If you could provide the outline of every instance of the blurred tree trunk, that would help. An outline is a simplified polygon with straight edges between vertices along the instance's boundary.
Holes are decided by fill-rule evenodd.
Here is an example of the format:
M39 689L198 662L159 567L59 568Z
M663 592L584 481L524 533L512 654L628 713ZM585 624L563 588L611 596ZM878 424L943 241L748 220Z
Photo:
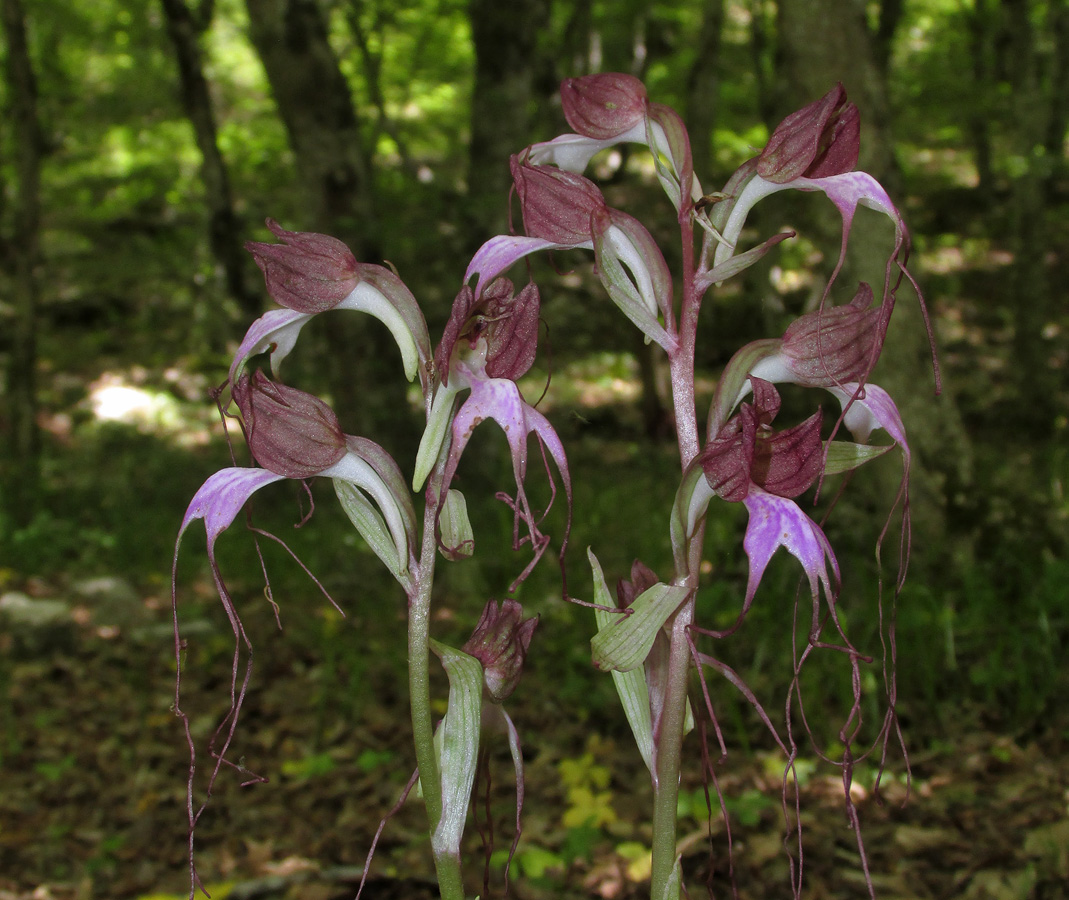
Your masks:
M377 131L385 133L393 141L404 172L412 179L418 176L418 166L413 162L407 143L387 109L385 96L382 85L382 64L383 48L374 49L368 35L381 33L383 24L381 4L368 4L361 0L351 0L345 7L346 22L359 50L364 79L369 98L377 113ZM372 19L370 28L366 27L362 17L367 6ZM379 136L376 132L370 145L376 146Z
M298 173L303 182L309 204L307 226L346 240L360 261L381 261L369 160L350 90L329 40L327 20L317 0L246 0L250 21L250 36L263 64L276 103L294 152Z
M1066 156L1065 149L1066 133L1069 128L1069 4L1053 1L1049 5L1047 30L1052 40L1052 49L1049 67L1049 92L1050 112L1045 144L1047 155L1052 161L1051 182L1066 171Z
M11 351L7 370L8 465L4 487L4 501L13 522L18 525L28 525L39 506L38 497L40 482L40 435L37 423L36 369L37 361L37 293L36 270L39 260L40 180L43 146L37 108L37 84L28 45L25 13L20 0L0 0L0 10L6 42L5 74L7 83L9 121L13 131L15 185L13 190L12 233L3 243L3 262L9 281L13 319L10 332Z
M1052 51L1041 46L1029 15L1038 6L1033 0L1003 0L1005 11L1007 74L1014 99L1009 113L1014 153L1020 163L1010 182L1011 247L1014 258L1009 301L1015 317L1015 357L1030 364L1017 366L1018 395L1011 412L1017 426L1031 431L1037 439L1050 439L1054 433L1054 418L1044 404L1033 399L1057 396L1059 376L1052 359L1054 348L1045 330L1054 318L1054 296L1048 279L1046 258L1051 248L1047 196L1056 162L1046 150L1052 122L1057 121L1059 108L1064 108L1065 98L1055 96L1057 66ZM1052 0L1047 12L1055 19L1054 7L1063 5Z
M591 44L593 36L592 0L572 0L571 13L562 39L561 56L567 66L566 77L577 77L591 73Z
M694 170L706 190L710 190L713 131L715 124L715 115L719 100L719 70L721 37L724 18L724 0L706 0L698 39L696 60L688 75L686 101L686 120L691 139Z
M913 546L925 548L924 566L949 565L972 554L965 508L971 477L971 447L952 396L933 397L932 365L923 323L908 284L898 291L898 302L874 381L887 389L899 404L914 455L911 484L913 500ZM779 0L778 114L785 114L823 95L837 80L842 82L862 113L862 138L859 168L877 177L900 207L904 198L894 154L886 79L880 69L861 0ZM851 232L847 264L839 278L832 302L847 302L860 280L870 282L879 296L888 252L893 245L893 229L885 217L860 209ZM842 220L829 202L824 204L816 226L826 253L825 266L830 268L836 255ZM887 481L879 486L879 507L894 495L896 474L887 467ZM816 201L806 204L810 215ZM917 278L923 287L923 272Z
M976 92L969 119L969 129L978 176L978 189L984 197L993 197L995 190L994 168L992 164L991 127L994 110L996 82L996 54L995 45L998 20L996 0L974 0L972 8L965 10L972 60L972 71Z
M470 0L469 10L476 61L473 94L468 174L469 204L474 220L470 243L473 250L490 235L507 231L510 182L509 157L531 143L536 137L530 133L536 79L541 69L537 53L537 35L547 25L548 7L546 0L516 0L506 3L499 0Z
M204 183L209 211L209 241L213 253L224 272L227 289L244 313L254 318L262 312L262 299L249 280L249 258L243 247L245 236L235 211L227 168L218 145L216 123L207 82L204 76L199 38L210 24L213 0L203 0L195 15L184 0L161 0L166 17L168 34L174 46L179 69L181 98L184 110L193 127L196 141L202 157L201 176Z
M775 53L771 34L774 26L774 13L769 12L769 0L750 0L750 44L751 62L756 83L758 112L762 119L770 124L776 115L773 87L775 67Z
M873 35L873 46L876 63L882 75L886 78L890 65L893 47L893 41L904 11L904 0L882 0L879 7L878 21L876 30Z
M302 223L282 223L286 226L329 234L346 242L360 262L382 262L382 251L369 157L348 83L329 40L328 24L321 6L314 0L246 0L250 22L250 35L264 68L294 153L297 171L307 199L307 213ZM396 396L382 387L395 380L396 350L370 317L335 314L328 327L318 330L326 346L315 368L327 376L334 406L347 430L360 434L372 433L398 418Z

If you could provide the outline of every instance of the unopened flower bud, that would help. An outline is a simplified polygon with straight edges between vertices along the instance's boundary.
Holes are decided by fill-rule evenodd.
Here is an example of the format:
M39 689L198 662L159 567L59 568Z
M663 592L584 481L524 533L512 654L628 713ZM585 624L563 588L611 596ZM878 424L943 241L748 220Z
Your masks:
M860 114L855 104L847 102L845 89L840 83L822 98L789 115L778 125L758 159L757 173L767 181L782 184L800 177L818 178L845 173L854 169L857 163L860 143Z
M336 415L326 403L311 394L270 381L261 371L256 371L252 378L243 374L231 390L244 419L249 447L256 460L266 469L289 478L300 479L312 477L339 462L346 453L346 442Z
M484 670L484 684L490 697L494 702L501 703L513 692L519 680L533 633L538 623L537 617L522 620L522 606L517 600L505 599L499 608L494 600L489 600L472 635L462 648L463 652L479 660Z
M514 155L509 164L520 201L525 230L529 236L545 239L560 244L590 247L593 232L592 221L594 214L607 208L604 198L595 184L583 176L550 166L531 165Z
M299 312L313 314L334 308L353 292L360 280L357 261L347 246L338 239L317 233L293 232L282 229L273 219L267 219L267 227L284 243L278 244L247 242L246 247L263 273L269 295L281 305Z
M790 325L784 334L781 351L788 367L799 384L817 387L829 387L862 380L873 366L881 337L879 327L881 308L872 306L873 294L869 284L861 283L851 303L841 306L830 306L805 314Z
M620 579L617 584L617 604L619 608L624 609L629 608L640 595L650 588L657 584L659 580L655 572L638 559L633 561L630 573L630 579Z
M564 115L568 123L578 134L599 140L609 139L627 131L643 119L646 113L648 100L645 87L639 79L629 75L617 73L604 73L563 80L560 90Z

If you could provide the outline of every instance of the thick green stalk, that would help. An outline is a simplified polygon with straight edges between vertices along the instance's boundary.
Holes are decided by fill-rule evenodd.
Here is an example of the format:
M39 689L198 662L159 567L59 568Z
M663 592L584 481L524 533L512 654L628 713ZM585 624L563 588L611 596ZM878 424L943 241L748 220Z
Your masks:
M430 480L424 517L421 556L409 595L408 648L410 707L414 744L423 797L428 816L430 835L434 834L442 814L442 783L434 741L434 725L430 694L430 607L436 556L435 524L439 506L438 498L445 457L443 453ZM448 853L435 853L435 864L441 897L445 900L465 900L460 859Z
M700 526L686 548L676 548L677 583L686 583L692 591L671 622L667 691L660 726L655 738L657 743L652 854L651 900L678 900L678 885L671 891L676 859L677 807L691 658L687 630L693 622L704 528ZM677 349L669 357L675 421L682 470L686 470L699 451L694 380L694 359L698 314L702 300L694 285L695 266L693 220L686 216L681 222L683 296L680 312Z
M651 900L678 900L678 891L673 895L666 895L676 860L676 835L678 795L690 660L686 629L693 620L695 598L693 594L679 610L672 625L670 648L668 688L660 730L657 736L656 779L654 794L651 893Z

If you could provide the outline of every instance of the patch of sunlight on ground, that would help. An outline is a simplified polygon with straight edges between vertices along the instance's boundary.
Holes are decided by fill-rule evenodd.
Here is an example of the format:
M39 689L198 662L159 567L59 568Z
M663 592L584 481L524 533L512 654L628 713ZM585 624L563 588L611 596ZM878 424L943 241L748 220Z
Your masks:
M149 384L147 372L139 367L123 372L107 372L88 385L87 407L96 421L118 423L131 426L143 433L166 437L182 446L200 446L210 442L217 419L217 414L200 379L177 368L168 369L162 374L166 387Z

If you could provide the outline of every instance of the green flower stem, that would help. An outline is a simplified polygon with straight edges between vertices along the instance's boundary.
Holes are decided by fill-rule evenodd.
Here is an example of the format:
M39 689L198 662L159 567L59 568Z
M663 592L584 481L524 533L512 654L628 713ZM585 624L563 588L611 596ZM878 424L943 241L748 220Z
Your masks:
M679 344L675 352L669 354L673 407L682 468L686 469L699 451L695 395L695 371L694 362L698 316L701 304L701 297L695 287L694 237L692 220L688 217L681 225L683 292L678 334Z
M701 525L685 548L676 548L677 567L676 577L691 588L691 594L671 621L668 684L660 727L655 739L657 743L652 854L651 900L677 900L679 883L671 889L676 861L677 807L691 658L687 631L694 619L699 569L705 530ZM682 470L686 470L699 451L694 380L694 360L698 315L702 299L695 286L694 233L692 217L683 215L680 222L682 254L683 295L680 313L677 351L669 354L674 413Z
M652 854L651 900L678 900L678 890L672 895L666 894L676 861L677 811L683 735L685 722L690 656L686 630L693 620L695 599L693 594L679 610L672 624L670 644L668 687L663 716L657 737L656 778L654 789L654 808Z
M431 597L436 559L435 523L439 506L440 485L446 456L444 451L440 456L429 485L424 515L421 557L409 595L408 644L410 707L414 744L423 798L428 815L430 835L434 834L442 814L442 797L441 776L434 744L434 725L430 694L430 617ZM460 859L448 853L436 854L435 863L441 897L445 900L465 900Z

